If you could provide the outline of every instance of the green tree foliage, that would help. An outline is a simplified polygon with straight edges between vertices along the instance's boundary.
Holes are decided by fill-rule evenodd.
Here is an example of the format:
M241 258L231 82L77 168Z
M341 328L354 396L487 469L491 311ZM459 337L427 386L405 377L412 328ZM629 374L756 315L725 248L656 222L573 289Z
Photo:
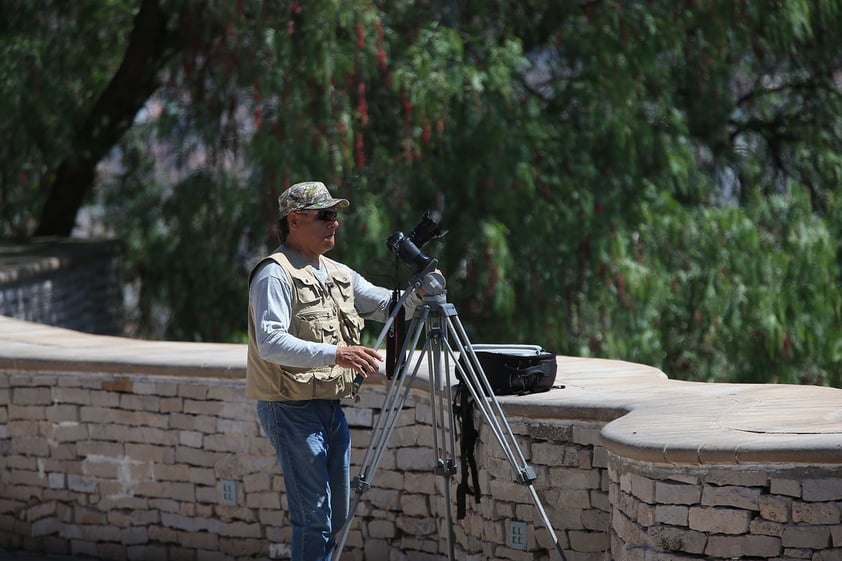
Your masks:
M424 248L447 274L449 294L474 342L532 342L566 354L621 358L660 366L672 377L703 380L808 382L842 385L840 316L840 114L841 3L835 0L764 2L698 0L425 2L276 2L249 0L74 3L87 19L65 3L25 2L2 33L4 96L0 127L23 142L6 147L0 170L5 236L29 233L47 192L38 186L74 148L72 139L122 59L137 11L152 3L163 15L175 56L151 59L161 85L122 140L96 194L110 227L127 242L129 272L141 282L138 319L142 334L188 339L241 340L245 327L245 275L253 259L274 246L275 198L297 180L320 178L353 203L344 215L335 256L389 287L398 269L402 287L408 273L384 247L390 232L412 228L427 207L439 211L448 235ZM66 43L64 65L47 56ZM46 85L33 97L33 74ZM101 40L111 48L91 49Z

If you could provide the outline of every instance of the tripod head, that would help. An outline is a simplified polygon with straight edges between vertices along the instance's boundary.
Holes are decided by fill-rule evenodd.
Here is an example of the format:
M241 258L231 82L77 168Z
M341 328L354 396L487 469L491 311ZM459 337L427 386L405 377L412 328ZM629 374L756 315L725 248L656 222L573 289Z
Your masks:
M424 277L420 289L424 291L424 297L431 296L438 296L443 295L446 291L446 281L442 273L437 270L427 273Z

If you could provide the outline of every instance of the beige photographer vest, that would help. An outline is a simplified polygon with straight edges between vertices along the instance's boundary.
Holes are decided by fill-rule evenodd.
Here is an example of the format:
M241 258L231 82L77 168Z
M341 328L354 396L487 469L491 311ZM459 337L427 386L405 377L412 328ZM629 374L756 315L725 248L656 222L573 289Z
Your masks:
M323 285L310 268L291 259L283 250L262 260L253 268L249 278L250 283L256 269L268 260L276 262L286 273L292 292L292 312L288 331L291 335L309 341L339 345L358 345L363 322L354 306L354 294L350 273L335 261L321 257L328 274L327 286ZM277 364L265 360L261 357L256 343L254 321L255 315L250 302L249 307L249 335L246 380L246 394L248 398L269 401L304 400L313 399L340 399L352 396L352 383L356 375L352 370L333 365L314 368L302 368Z

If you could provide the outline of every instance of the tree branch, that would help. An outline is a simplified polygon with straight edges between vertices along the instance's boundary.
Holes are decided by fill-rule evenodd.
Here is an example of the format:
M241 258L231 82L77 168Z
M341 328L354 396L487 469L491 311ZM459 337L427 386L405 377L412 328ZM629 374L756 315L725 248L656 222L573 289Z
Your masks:
M35 235L68 237L72 232L78 211L86 195L92 188L97 164L112 148L132 125L135 116L158 87L160 70L177 48L173 34L167 30L168 17L157 0L143 0L134 20L134 24L122 63L110 82L103 91L75 136L74 144L75 152L63 160L56 169L50 189Z

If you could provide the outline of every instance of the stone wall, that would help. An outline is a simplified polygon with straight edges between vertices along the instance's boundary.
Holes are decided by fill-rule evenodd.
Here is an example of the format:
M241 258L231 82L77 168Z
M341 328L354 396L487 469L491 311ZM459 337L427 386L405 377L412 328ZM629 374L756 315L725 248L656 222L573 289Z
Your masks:
M123 325L123 301L120 277L122 251L119 242L108 240L40 239L30 242L17 244L9 242L0 243L0 315L97 334L121 334Z
M118 560L235 559L287 558L290 534L283 480L272 451L259 429L252 402L245 400L242 380L63 372L16 372L0 371L0 413L3 461L0 484L0 546L12 549L41 550ZM406 403L368 491L364 492L342 559L446 559L444 480L433 472L436 462L425 392L418 389ZM607 547L608 502L603 475L605 466L594 465L595 427L575 422L566 423L514 422L538 475L536 490L545 496L549 516L563 528L562 547L583 553L578 559L598 559ZM507 547L507 523L515 519L529 523L525 542L529 550L546 550L552 546L542 528L527 488L514 482L512 468L495 440L479 445L481 502L468 501L467 517L454 522L460 559L532 559L534 555ZM384 396L383 386L372 386L359 403L345 408L354 441L352 476L357 474ZM458 475L450 484L454 496ZM544 437L532 440L530 431Z
M825 561L842 559L842 526L839 521L842 504L842 470L837 466L812 467L789 465L742 467L711 466L704 469L676 470L674 466L648 464L612 457L610 461L610 499L614 509L612 524L612 552L615 559L647 559L650 551L664 551L663 559L806 559Z
M273 452L260 431L252 403L244 398L245 346L143 341L89 335L0 318L0 547L87 555L109 560L239 560L287 559L290 530L282 478ZM672 382L654 368L618 361L559 357L558 381L567 387L536 395L499 398L523 454L536 473L535 490L569 561L675 561L693 559L842 560L842 445L839 404L842 391L815 387L729 385ZM342 559L435 561L447 558L445 478L437 475L426 376L422 368L368 489L363 493ZM511 464L481 416L475 415L481 437L476 452L482 496L478 503L468 497L466 518L454 521L456 559L559 560L527 487L515 482ZM368 379L360 401L345 408L353 432L352 476L358 474L387 390L384 379ZM459 473L447 485L452 498L461 479Z

